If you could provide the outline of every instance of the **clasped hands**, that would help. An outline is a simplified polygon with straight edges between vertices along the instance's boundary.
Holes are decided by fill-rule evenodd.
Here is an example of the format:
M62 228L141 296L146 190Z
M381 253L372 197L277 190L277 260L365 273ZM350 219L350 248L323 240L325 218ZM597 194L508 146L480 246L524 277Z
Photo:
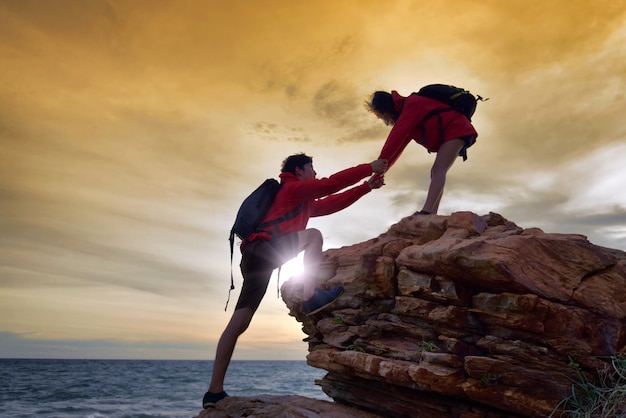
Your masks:
M384 181L384 174L387 168L388 164L387 159L379 159L371 162L371 166L372 170L375 174L369 178L367 182L371 190L372 189L377 189L381 187L385 184Z

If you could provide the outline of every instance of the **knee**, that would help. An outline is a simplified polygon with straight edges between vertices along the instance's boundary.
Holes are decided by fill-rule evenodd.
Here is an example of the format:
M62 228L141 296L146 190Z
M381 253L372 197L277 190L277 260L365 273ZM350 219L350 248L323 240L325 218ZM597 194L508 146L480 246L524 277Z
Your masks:
M237 338L247 330L254 314L256 312L256 308L248 306L241 308L235 308L235 311L224 332L231 337Z
M313 239L322 241L323 240L321 231L315 228L312 228L310 229Z
M432 166L430 172L430 179L432 180L440 176L440 171L434 166Z
M321 246L323 243L323 237L321 231L317 229L313 228L311 230L310 228L311 240L313 243L318 244Z
M436 178L445 178L449 169L452 166L444 166L442 165L434 164L431 169L430 173L431 177L431 179Z
M306 242L307 246L318 246L321 248L323 244L323 238L321 232L317 229L313 228L312 228L305 230Z

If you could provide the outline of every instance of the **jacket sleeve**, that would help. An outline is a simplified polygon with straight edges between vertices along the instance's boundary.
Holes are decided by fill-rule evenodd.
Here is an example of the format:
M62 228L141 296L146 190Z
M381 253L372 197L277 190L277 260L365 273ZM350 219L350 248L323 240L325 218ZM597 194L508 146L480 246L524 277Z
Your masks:
M327 178L304 180L292 183L289 189L290 198L301 201L317 199L330 195L356 183L362 179L372 174L372 169L370 164L359 164L361 165L346 169L332 175Z
M313 205L311 215L312 217L328 215L339 211L349 206L363 196L371 191L371 190L367 182L363 182L361 185L354 187L343 192L331 195L325 198L316 200Z

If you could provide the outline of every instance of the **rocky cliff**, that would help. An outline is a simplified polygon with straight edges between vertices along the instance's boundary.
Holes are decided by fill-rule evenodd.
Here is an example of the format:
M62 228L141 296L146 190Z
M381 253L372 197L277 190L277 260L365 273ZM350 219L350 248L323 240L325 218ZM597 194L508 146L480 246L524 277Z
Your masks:
M592 380L597 379L597 370L606 367L609 357L626 350L626 253L593 245L580 235L546 233L536 228L524 229L494 213L482 216L467 212L460 212L447 216L414 216L403 219L377 238L351 246L325 251L319 286L327 288L342 284L346 291L326 310L314 316L305 316L301 309L302 285L295 277L282 285L282 296L292 315L301 323L309 345L308 364L329 371L318 384L336 403L381 417L461 418L536 417L548 416L559 402L572 392L572 384L581 374ZM329 412L317 414L293 414L284 416L336 416Z

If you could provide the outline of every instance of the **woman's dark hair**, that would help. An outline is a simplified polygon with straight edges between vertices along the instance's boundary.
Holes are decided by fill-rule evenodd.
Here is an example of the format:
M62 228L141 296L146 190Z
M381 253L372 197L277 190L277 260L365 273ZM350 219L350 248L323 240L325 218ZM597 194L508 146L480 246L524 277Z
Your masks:
M392 116L394 120L397 120L400 114L395 108L391 93L383 91L376 91L372 96L370 102L366 102L365 105L367 109L373 112L381 115L388 114Z
M283 160L282 165L281 172L287 172L291 173L295 175L296 168L304 169L304 165L309 164L307 163L312 163L312 157L307 156L303 152L298 154L292 155Z

